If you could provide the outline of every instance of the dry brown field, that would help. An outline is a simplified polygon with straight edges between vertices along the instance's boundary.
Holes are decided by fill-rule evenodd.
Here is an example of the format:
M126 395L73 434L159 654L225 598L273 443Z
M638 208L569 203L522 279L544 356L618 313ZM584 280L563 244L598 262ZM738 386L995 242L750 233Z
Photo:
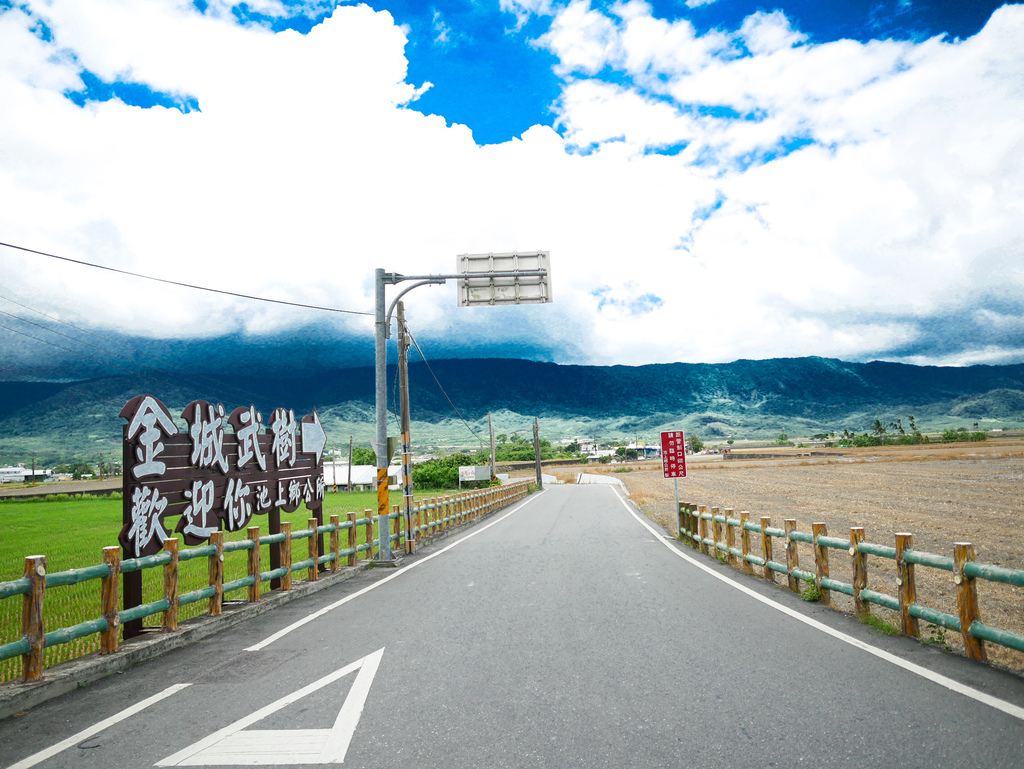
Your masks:
M1024 570L1024 440L990 440L982 443L820 450L782 448L758 449L756 453L777 455L771 458L743 459L738 451L727 461L720 455L700 455L688 458L688 477L679 481L679 501L749 512L753 520L770 515L773 525L782 528L784 518L796 518L799 530L810 531L812 522L826 522L830 536L848 538L850 526L864 526L866 541L894 547L896 532L912 532L915 549L952 557L954 542L973 542L978 561ZM624 465L586 466L586 473L610 473L622 480L635 504L672 533L676 530L673 480L663 479L659 462L641 462ZM986 624L1024 635L1024 589L977 580L981 617ZM918 603L956 616L955 589L950 572L916 566ZM897 596L894 561L869 556L869 588ZM987 643L990 663L1024 674L1024 654ZM945 644L952 652L963 653L959 634L921 622L921 639ZM850 559L841 550L829 551L832 578L851 582ZM832 592L834 607L852 614L852 598ZM809 545L800 544L801 567L813 571L813 553ZM882 607L871 606L872 614L899 627L898 616ZM575 477L571 469L559 468L552 474L571 483Z

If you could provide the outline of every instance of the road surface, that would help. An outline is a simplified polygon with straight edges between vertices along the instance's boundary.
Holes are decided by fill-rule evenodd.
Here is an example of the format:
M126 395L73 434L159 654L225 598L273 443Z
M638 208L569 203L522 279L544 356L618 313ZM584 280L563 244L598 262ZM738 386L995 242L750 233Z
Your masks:
M903 638L881 638L847 616L811 604L686 549L632 509L618 490L608 486L555 486L430 545L395 569L371 569L337 587L289 604L196 644L0 722L0 767L89 768L212 765L316 766L332 762L360 768L643 767L841 767L1024 766L1024 681Z

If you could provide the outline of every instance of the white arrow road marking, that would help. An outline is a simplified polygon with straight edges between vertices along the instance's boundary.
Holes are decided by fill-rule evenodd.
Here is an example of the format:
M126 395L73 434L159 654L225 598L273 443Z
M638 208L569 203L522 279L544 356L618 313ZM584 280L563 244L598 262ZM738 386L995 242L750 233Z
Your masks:
M84 730L77 733L61 742L11 765L7 769L28 769L57 754L71 747L81 743L90 737L168 697L191 685L187 683L173 685L162 691Z
M245 765L285 765L342 763L355 731L373 680L384 651L381 649L330 674L262 708L159 762L154 766ZM357 670L359 671L331 729L244 730L249 726Z

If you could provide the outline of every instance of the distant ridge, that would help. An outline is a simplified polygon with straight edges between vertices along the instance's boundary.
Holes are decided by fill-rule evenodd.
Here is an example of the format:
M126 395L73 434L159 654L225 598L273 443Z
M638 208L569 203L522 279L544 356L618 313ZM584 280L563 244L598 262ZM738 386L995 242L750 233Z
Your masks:
M721 364L654 364L634 367L561 365L511 359L455 359L410 363L410 389L415 441L444 445L480 443L462 423L433 379L435 374L463 418L486 431L487 412L494 413L498 432L526 428L535 416L543 421L542 434L553 440L580 435L609 438L658 433L662 429L687 429L707 438L768 437L783 431L799 436L840 430L867 431L875 419L888 422L913 414L922 429L940 430L951 426L1012 427L1024 426L1024 365L940 367L881 362L855 363L816 357L740 361ZM373 432L373 369L366 367L345 369L306 369L290 375L251 375L226 372L207 387L182 381L174 375L118 376L68 383L0 382L0 462L21 461L34 450L49 461L120 455L120 409L134 394L151 393L179 412L189 401L201 398L234 407L252 402L265 411L282 405L306 414L315 406L334 440L347 442L349 434L366 446Z

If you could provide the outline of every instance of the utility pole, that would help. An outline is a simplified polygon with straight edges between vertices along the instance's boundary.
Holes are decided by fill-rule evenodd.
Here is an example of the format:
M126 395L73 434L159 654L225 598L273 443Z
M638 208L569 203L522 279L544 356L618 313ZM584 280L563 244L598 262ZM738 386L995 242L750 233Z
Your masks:
M418 532L413 531L412 509L413 503L413 491L411 449L411 421L409 403L408 358L409 339L405 320L404 303L400 301L397 304L397 313L400 408L403 489L403 505L406 543L405 548L406 553L413 553L415 549L415 542Z
M539 490L543 490L542 468L541 459L541 449L539 437L539 419L535 417L535 423L533 429L535 455L536 475L537 485Z
M496 466L495 459L495 438L492 419L491 412L488 412L488 418L490 441L490 464L491 478L494 479Z
M350 434L350 447L348 459L348 473L347 488L350 493L353 491L352 486L352 466L354 450L353 436Z

